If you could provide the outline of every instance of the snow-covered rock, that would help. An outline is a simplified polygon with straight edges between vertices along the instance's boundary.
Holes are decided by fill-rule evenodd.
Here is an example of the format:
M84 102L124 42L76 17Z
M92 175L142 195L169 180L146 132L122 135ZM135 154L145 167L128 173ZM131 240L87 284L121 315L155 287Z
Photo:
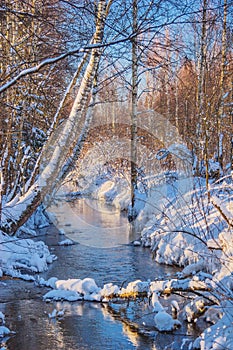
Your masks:
M76 301L81 300L83 299L81 295L78 293L74 291L66 290L54 290L50 291L43 296L43 299L46 301L52 300L57 301L63 300L70 301Z
M50 279L48 280L44 280L44 278L40 277L37 281L38 285L42 286L46 286L54 289L55 287L56 289L56 281L59 279L55 277L48 278Z
M90 278L86 278L82 280L80 279L73 279L63 280L59 280L55 282L56 288L59 289L74 291L84 295L89 294L96 293L94 292L99 292L100 288L99 289L94 280L95 279Z
M101 289L100 293L103 298L107 298L113 295L115 295L119 293L120 292L120 288L116 285L113 285L113 283L107 283L109 284L105 284L103 288Z
M145 282L140 280L135 280L137 281L130 282L127 286L126 288L122 288L120 292L120 294L138 293L148 292L150 284L150 282L149 281Z
M178 327L182 326L181 325L180 321L176 320L178 319L173 319L171 315L170 315L164 310L160 311L154 316L155 327L160 331L172 331Z
M44 297L45 300L60 300L75 301L79 300L94 301L100 301L102 297L101 292L100 294L101 289L95 283L94 279L90 278L86 278L82 280L81 279L77 279L59 280L54 278L47 281L41 281L40 283L48 286L49 285L55 289L45 294Z
M9 328L8 328L4 326L0 326L0 338L4 338L3 337L12 333Z
M141 246L141 242L139 240L135 240L133 243L134 246Z
M75 243L75 242L69 239L67 239L60 241L58 244L61 246L65 246L74 245Z

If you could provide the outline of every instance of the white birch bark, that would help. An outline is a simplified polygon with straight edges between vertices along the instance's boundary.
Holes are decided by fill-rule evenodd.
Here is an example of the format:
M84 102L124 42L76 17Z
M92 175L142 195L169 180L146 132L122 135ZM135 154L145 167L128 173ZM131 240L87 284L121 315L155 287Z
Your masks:
M198 59L198 81L196 101L197 109L197 117L196 134L197 142L198 146L195 146L194 152L197 157L196 168L196 172L199 176L200 168L200 158L207 157L207 154L204 154L204 148L208 145L208 141L206 138L206 117L204 107L205 109L205 81L206 69L205 71L206 65L206 55L207 47L206 43L207 33L207 0L203 0L202 21L202 31L201 36L200 51ZM206 166L206 173L208 178L208 160ZM205 141L203 146L202 141ZM201 144L201 150L199 144Z
M206 25L207 19L207 0L203 1L202 23L202 28L201 43L200 54L198 64L199 65L198 80L197 102L198 114L198 120L196 133L198 140L201 136L202 132L202 124L204 116L204 95L205 79L205 75L206 53L206 43L207 27L206 29L207 23Z
M132 105L131 116L131 211L128 216L130 221L134 221L136 216L135 209L135 194L137 187L137 110L138 88L138 67L137 46L137 42L136 35L132 40L132 94L131 101ZM133 9L132 7L133 15L133 31L135 35L137 31L137 0L133 0Z
M220 94L219 107L217 119L218 133L218 160L221 167L222 169L223 167L223 138L224 136L222 132L222 119L224 112L224 90L226 71L226 66L227 44L227 11L228 5L227 0L224 0L224 7L223 20L222 39L221 60L221 70L219 86Z

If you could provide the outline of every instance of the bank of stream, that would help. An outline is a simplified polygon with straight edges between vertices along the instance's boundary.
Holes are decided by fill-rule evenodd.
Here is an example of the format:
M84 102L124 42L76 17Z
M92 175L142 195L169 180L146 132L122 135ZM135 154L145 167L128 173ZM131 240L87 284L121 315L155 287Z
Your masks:
M183 326L171 334L158 333L153 327L153 312L148 306L148 300L141 300L130 302L114 302L107 304L80 301L71 303L65 302L54 302L46 303L42 298L48 289L39 287L33 283L11 279L0 280L0 310L5 314L8 327L17 333L2 341L2 349L15 350L45 350L50 349L79 350L148 349L188 349L188 344L198 335L198 329L191 325L189 327L182 321ZM49 268L46 273L40 275L46 279L54 276L60 279L92 277L101 288L105 284L111 282L120 286L131 281L139 279L144 281L176 274L177 268L156 264L152 259L149 249L131 245L132 239L126 217L115 212L110 208L82 198L68 203L64 201L51 208L56 226L52 225L45 229L40 230L38 239L42 239L58 258ZM57 228L64 232L68 238L73 240L74 245L60 245L59 242L64 241L65 237L58 232ZM50 318L49 314L55 309L64 311L64 315L59 318ZM147 332L140 332L140 327L142 323Z

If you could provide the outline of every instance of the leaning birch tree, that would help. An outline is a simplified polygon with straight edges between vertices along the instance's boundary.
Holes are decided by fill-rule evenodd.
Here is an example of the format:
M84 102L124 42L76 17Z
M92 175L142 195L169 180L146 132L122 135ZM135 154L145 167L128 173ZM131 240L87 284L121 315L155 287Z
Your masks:
M7 234L13 235L21 225L23 225L41 203L47 194L52 193L55 180L59 175L72 147L77 139L77 134L80 129L80 123L87 113L88 106L90 99L90 93L92 88L93 82L101 55L101 44L103 39L106 14L111 4L111 0L107 4L107 0L99 0L97 8L96 23L95 32L93 38L93 43L91 46L91 55L82 79L69 116L63 123L56 138L52 132L44 147L48 156L43 163L42 169L37 179L27 190L24 196L16 195L10 202L3 204L0 229Z

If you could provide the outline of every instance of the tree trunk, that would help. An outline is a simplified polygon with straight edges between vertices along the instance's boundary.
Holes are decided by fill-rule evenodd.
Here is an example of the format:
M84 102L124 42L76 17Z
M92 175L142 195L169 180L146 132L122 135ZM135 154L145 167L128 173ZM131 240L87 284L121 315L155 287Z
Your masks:
M205 128L206 124L206 117L204 107L205 109L205 79L206 57L207 45L206 41L207 31L207 0L203 0L202 21L202 25L201 44L198 62L198 81L196 101L197 109L197 115L196 138L196 144L198 145L202 144L202 149L199 148L199 146L195 146L194 151L197 157L196 172L198 176L200 171L199 167L200 157L203 158L205 140L203 140L203 136L205 137L206 132ZM204 129L204 136L203 133L203 127Z
M227 0L224 0L224 9L223 20L222 39L221 60L221 70L219 88L220 93L219 106L217 118L218 134L218 161L221 167L222 169L223 167L223 136L224 136L222 132L222 119L224 112L224 86L226 71L226 61L227 39L227 9L228 3L227 5Z
M134 221L137 215L135 208L135 195L137 188L137 109L138 87L138 81L137 83L138 75L138 68L137 45L137 39L136 35L137 31L137 0L133 0L133 30L134 36L132 40L132 81L131 110L131 208L128 214L128 218L130 222Z

